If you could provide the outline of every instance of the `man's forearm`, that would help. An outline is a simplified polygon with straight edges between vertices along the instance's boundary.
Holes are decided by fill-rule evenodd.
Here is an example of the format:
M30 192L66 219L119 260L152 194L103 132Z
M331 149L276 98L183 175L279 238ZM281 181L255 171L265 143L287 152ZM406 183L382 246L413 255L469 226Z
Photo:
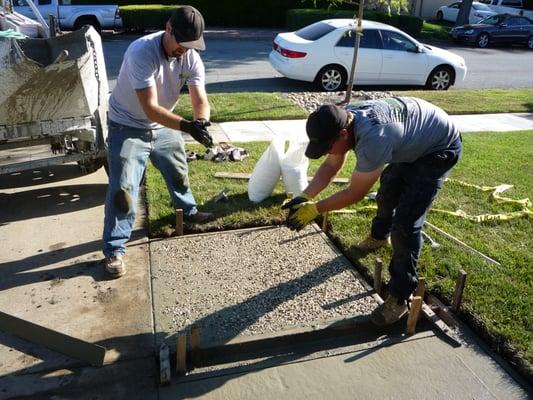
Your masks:
M161 106L152 106L146 113L147 117L152 121L160 124L169 128L177 130L181 130L181 121L184 119L180 116L175 114Z
M317 210L321 213L328 211L341 209L355 203L359 201L364 197L366 193L354 192L348 189L344 189L321 201L317 202Z
M304 191L311 198L315 197L326 187L327 187L336 175L338 170L332 167L328 164L322 164L314 175L313 179L308 186Z

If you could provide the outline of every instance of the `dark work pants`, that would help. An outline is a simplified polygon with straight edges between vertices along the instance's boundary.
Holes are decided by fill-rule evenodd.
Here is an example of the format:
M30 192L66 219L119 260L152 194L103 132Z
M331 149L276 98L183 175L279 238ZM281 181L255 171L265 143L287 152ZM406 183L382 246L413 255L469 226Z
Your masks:
M387 166L381 175L379 188L376 199L378 208L376 216L373 220L371 234L374 239L386 239L390 234L393 252L389 270L391 278L389 282L389 294L402 300L407 298L416 289L418 281L416 271L421 245L421 230L425 221L427 212L451 169L458 161L461 155L462 146L459 138L446 149L426 156L411 163L394 163Z

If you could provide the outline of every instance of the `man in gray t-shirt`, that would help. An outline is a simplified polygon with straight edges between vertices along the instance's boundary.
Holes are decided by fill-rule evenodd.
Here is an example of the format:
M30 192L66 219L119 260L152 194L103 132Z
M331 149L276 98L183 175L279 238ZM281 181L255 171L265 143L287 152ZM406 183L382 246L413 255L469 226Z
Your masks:
M115 87L109 101L109 123L108 148L109 184L106 197L103 239L106 270L114 277L121 277L126 271L123 257L126 251L125 244L129 239L135 219L138 189L146 168L148 157L162 174L167 186L174 208L183 209L185 221L199 223L213 219L213 214L198 211L194 197L189 187L187 162L183 138L180 131L189 133L195 139L208 148L214 145L208 132L210 108L205 90L205 72L203 63L196 50L205 50L205 44L203 39L204 21L199 11L190 6L183 6L174 11L166 25L165 31L154 33L135 40L126 51ZM172 112L185 82L188 86L195 121L189 121Z
M390 264L389 298L371 314L372 321L378 325L388 325L400 319L407 311L406 302L418 284L416 270L421 244L421 231L428 211L447 175L460 158L462 148L460 135L456 127L443 110L421 99L400 97L350 104L343 108L335 105L323 106L309 116L306 127L310 142L306 150L306 157L316 159L327 153L326 158L308 186L300 196L285 203L282 208L289 209L287 224L291 229L300 230L320 214L345 207L363 199L379 177L380 185L376 198L378 209L372 224L371 235L357 245L361 251L371 251L391 243L393 252ZM348 187L318 202L312 200L330 183L344 163L347 153L354 149L356 156L356 166Z

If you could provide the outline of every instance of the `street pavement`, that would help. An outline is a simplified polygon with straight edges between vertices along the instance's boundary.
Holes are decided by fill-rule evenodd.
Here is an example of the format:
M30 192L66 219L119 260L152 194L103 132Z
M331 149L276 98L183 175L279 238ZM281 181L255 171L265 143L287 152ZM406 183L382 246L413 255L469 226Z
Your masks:
M103 224L103 207L107 178L103 169L80 178L74 164L0 177L0 310L44 326L107 347L105 365L99 369L17 338L7 332L0 332L0 399L20 398L103 399L273 399L413 399L528 399L530 389L502 360L489 354L482 343L468 331L464 331L465 346L453 348L433 331L424 327L413 337L405 337L400 329L384 336L361 338L354 334L354 342L331 351L311 350L284 357L270 357L254 360L246 365L221 367L211 372L198 371L180 379L174 374L170 387L159 387L156 341L153 318L149 248L150 244L143 222L144 204L139 204L140 215L126 258L128 273L121 279L109 281L100 262L101 236ZM304 138L303 120L222 123L213 127L218 140L231 141L267 140L275 135ZM502 114L453 117L464 130L533 130L533 114Z

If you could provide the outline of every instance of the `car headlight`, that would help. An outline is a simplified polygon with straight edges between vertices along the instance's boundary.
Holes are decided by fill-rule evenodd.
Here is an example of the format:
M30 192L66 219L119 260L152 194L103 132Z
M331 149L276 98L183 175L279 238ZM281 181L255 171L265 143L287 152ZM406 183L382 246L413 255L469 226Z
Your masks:
M469 35L474 33L474 30L472 29L468 29L470 30L467 30L463 33Z

